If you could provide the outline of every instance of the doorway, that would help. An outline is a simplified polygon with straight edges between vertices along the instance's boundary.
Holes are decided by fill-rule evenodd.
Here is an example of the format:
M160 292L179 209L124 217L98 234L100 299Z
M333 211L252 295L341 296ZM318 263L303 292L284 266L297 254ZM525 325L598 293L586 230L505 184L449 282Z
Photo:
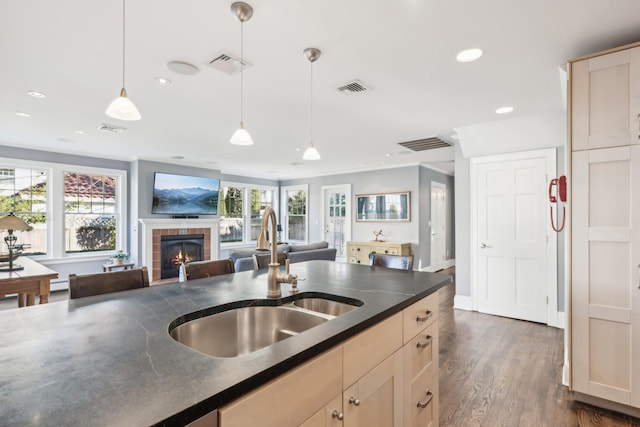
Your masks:
M323 224L323 232L324 240L328 242L330 248L336 248L336 260L346 262L346 242L351 239L351 184L342 184L344 185L322 186Z
M431 215L430 219L431 237L430 262L429 271L437 271L445 268L446 255L446 205L445 201L446 193L446 185L435 181L431 183Z
M554 149L483 157L471 159L472 273L472 309L485 313L548 324L554 323L557 312L557 237L550 224L546 199L547 179L556 176L556 153Z

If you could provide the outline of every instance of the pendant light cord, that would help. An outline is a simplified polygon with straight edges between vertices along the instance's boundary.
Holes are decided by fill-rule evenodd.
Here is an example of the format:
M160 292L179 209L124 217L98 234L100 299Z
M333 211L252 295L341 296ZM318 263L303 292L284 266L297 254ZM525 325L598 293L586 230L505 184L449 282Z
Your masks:
M311 61L310 66L311 70L310 75L310 134L310 142L312 147L313 145L313 61Z
M125 88L125 32L126 24L125 26L126 20L125 22L126 16L125 11L126 9L125 0L123 0L123 4L122 13L123 16L122 21L123 22L122 29L122 87Z
M241 125L243 128L243 71L244 67L243 50L243 44L244 46L243 37L243 29L244 21L241 20L241 53L240 70L241 74L240 101L240 109Z

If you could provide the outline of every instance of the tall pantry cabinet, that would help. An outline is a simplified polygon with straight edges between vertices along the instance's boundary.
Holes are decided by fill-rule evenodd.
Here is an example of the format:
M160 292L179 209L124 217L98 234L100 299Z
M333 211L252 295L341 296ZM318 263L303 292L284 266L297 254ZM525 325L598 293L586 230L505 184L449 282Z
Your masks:
M640 43L569 61L570 95L571 209L571 384L577 399L640 416L640 100Z

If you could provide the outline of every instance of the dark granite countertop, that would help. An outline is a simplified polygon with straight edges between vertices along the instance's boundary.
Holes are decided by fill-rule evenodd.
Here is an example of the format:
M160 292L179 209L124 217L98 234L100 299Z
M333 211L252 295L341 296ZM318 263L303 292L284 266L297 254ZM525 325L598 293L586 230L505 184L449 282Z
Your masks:
M300 293L316 292L355 298L365 303L358 309L263 349L237 358L216 358L202 354L173 340L168 333L169 324L179 316L220 305L237 302L241 305L256 299L266 299L266 272L249 271L184 283L177 283L118 293L4 311L0 315L0 425L111 426L183 425L225 404L426 296L449 283L451 279L447 275L395 270L325 261L311 261L292 265L291 272L306 280L299 282ZM283 299L289 297L289 285L283 285Z

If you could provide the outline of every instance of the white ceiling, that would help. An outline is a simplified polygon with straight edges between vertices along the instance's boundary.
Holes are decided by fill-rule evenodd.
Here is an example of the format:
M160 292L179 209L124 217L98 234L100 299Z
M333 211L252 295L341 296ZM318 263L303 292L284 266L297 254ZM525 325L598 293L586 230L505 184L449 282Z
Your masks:
M416 153L403 149L396 143L435 136L451 142L454 128L524 116L564 114L558 69L567 59L640 40L640 0L253 0L254 17L244 25L244 56L253 66L245 70L244 123L256 143L251 147L233 146L228 142L239 123L240 76L229 76L205 65L222 50L240 57L240 23L230 12L231 1L127 0L126 89L143 116L140 122L125 122L107 117L103 111L121 89L121 61L122 1L44 0L1 0L0 11L0 145L5 145L125 160L142 159L217 169L227 173L275 179L284 179L412 164L427 164L453 171L453 148ZM314 65L314 142L323 157L320 161L301 161L301 156L310 139L309 87L310 65L302 53L307 46L322 49L322 56ZM373 89L367 94L350 97L336 91L337 87L357 78ZM194 77L175 74L166 68L167 61L188 61L201 69ZM484 50L483 58L469 64L454 60L459 51L476 46ZM128 128L123 134L104 133L96 129L101 122ZM516 110L507 116L497 116L494 109L509 104ZM25 93L31 90L46 93L46 99L34 99ZM161 88L154 78L167 77L173 84ZM14 111L30 112L30 118L15 117Z

